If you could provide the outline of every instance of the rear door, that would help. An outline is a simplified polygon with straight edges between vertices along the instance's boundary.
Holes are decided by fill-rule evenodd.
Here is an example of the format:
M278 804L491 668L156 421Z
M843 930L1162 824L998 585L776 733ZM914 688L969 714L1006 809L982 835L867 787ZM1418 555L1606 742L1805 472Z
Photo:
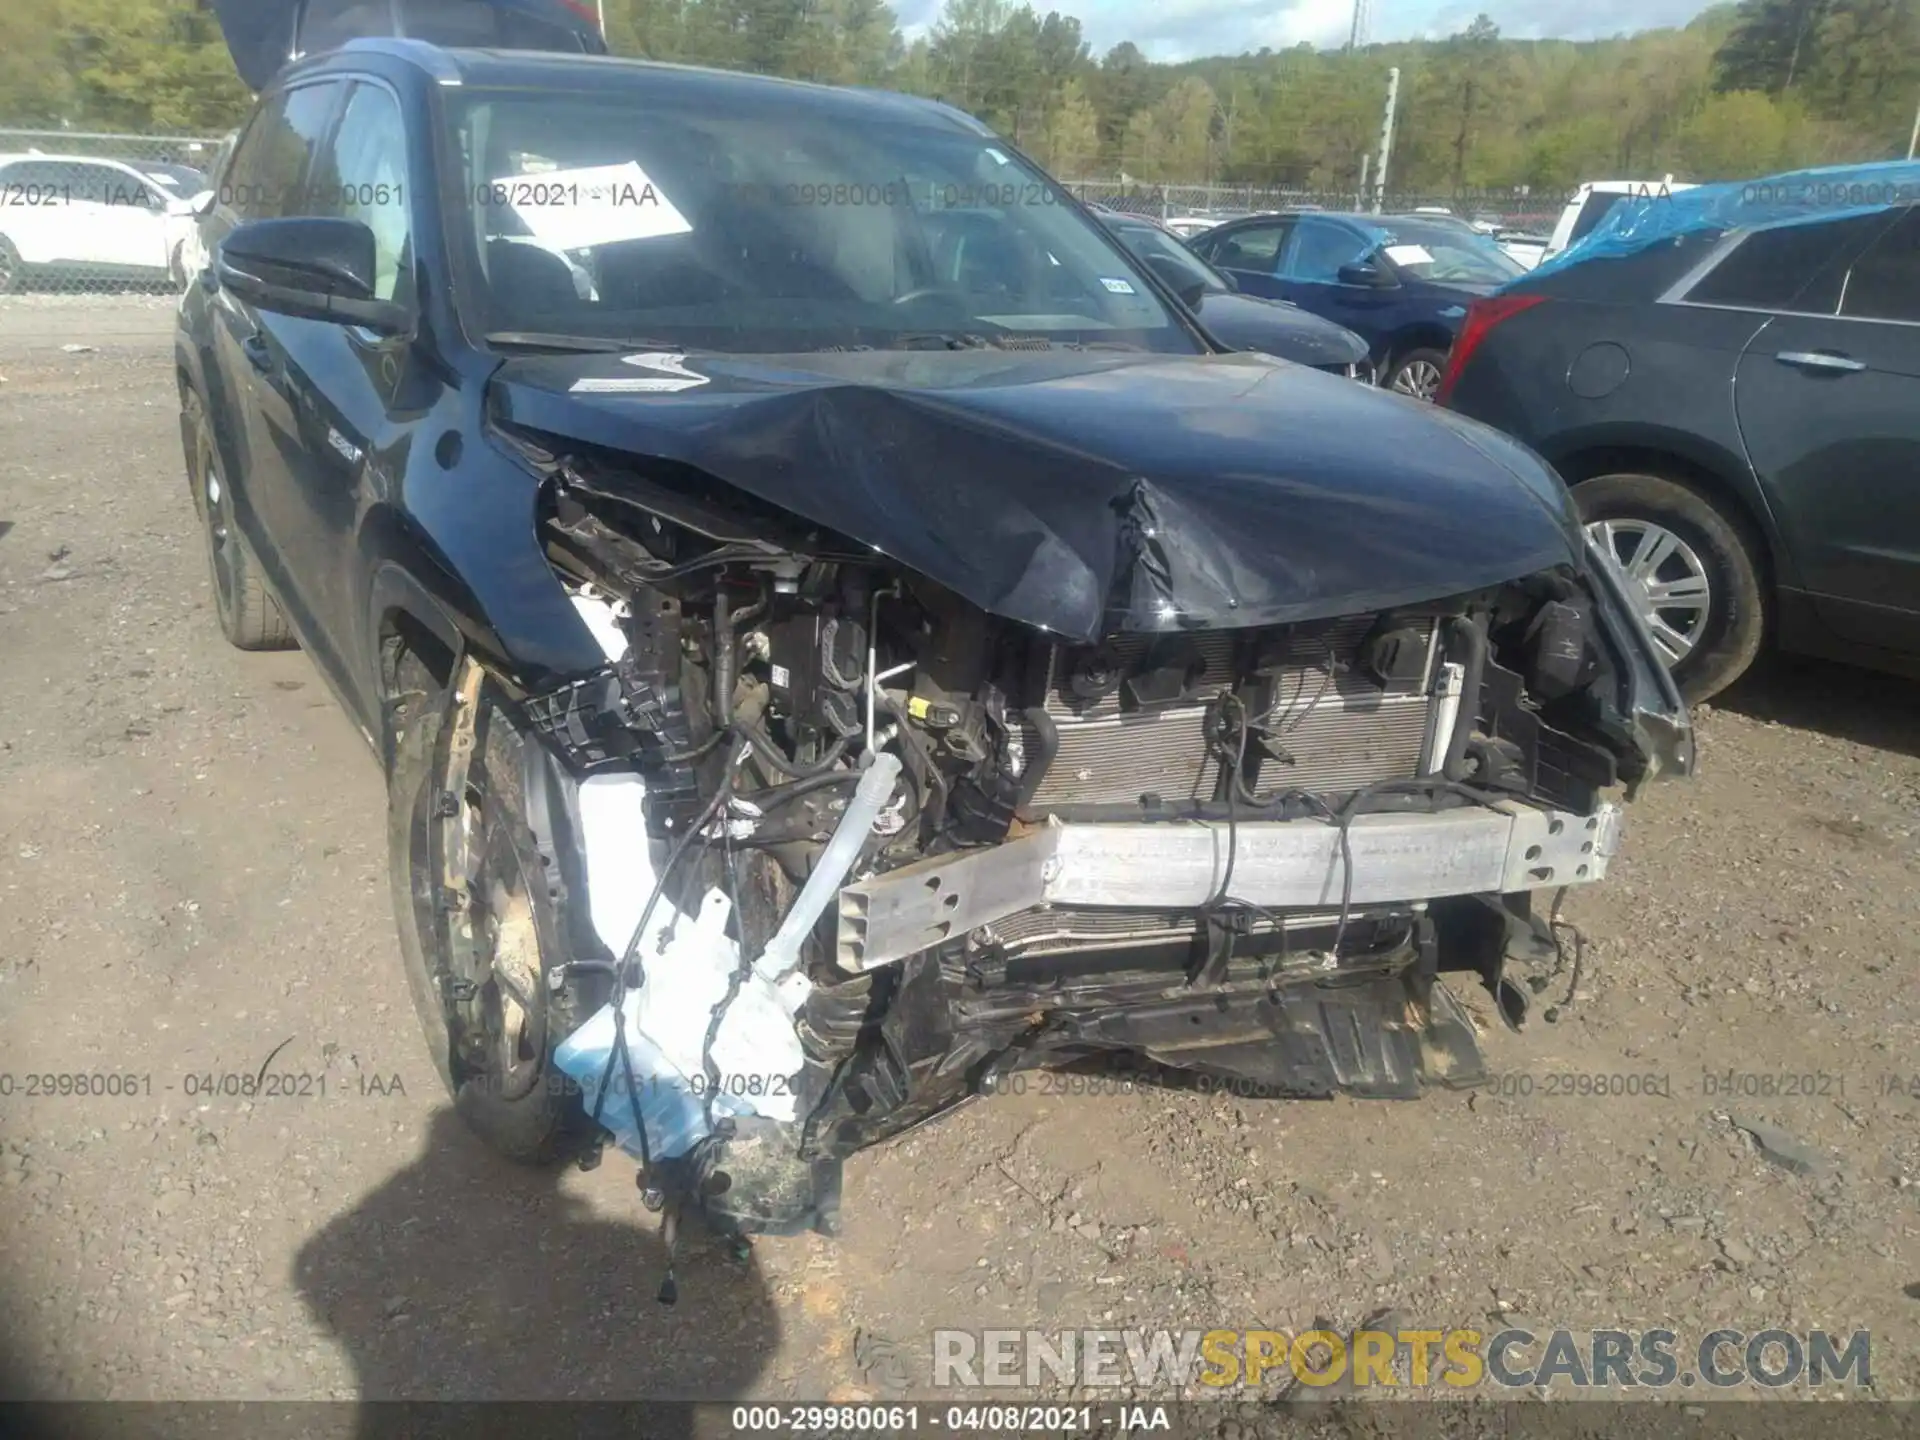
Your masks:
M1801 576L1823 620L1842 638L1861 645L1920 651L1920 207L1854 224L1872 226L1864 251L1855 247L1756 335L1739 363L1736 402L1743 439L1798 559Z
M304 508L296 494L295 466L302 421L285 359L287 328L320 323L270 315L220 289L211 307L214 329L210 405L223 438L234 517L298 634L306 641L314 632L315 577L297 565ZM250 124L229 167L206 239L214 249L235 223L303 214L314 156L327 134L346 87L341 80L323 80L292 87L269 100Z
M1192 242L1192 248L1216 267L1230 274L1243 293L1269 299L1284 299L1284 287L1279 274L1281 256L1295 223L1292 219L1275 219L1255 222L1223 231L1209 232Z

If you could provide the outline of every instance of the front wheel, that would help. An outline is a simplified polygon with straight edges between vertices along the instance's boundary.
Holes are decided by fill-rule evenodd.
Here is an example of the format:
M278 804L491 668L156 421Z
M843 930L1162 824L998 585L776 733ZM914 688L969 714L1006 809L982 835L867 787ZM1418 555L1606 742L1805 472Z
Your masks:
M1405 352L1393 361L1388 371L1385 387L1397 393L1429 403L1434 400L1444 374L1448 358L1446 352L1437 349L1421 348Z
M1616 474L1597 477L1575 486L1573 495L1593 541L1618 561L1629 583L1629 593L1685 699L1695 704L1719 693L1745 673L1759 653L1765 634L1765 610L1757 543L1740 518L1685 481L1652 475Z
M524 775L529 743L488 690L471 673L447 719L436 686L416 675L406 687L419 701L399 713L389 781L389 842L392 897L407 979L433 1060L464 1122L495 1151L522 1164L547 1165L582 1152L599 1129L584 1112L577 1086L552 1063L553 1047L607 999L602 987L575 980L557 997L547 982L565 952L559 897L527 819ZM437 754L446 755L445 773L437 773Z

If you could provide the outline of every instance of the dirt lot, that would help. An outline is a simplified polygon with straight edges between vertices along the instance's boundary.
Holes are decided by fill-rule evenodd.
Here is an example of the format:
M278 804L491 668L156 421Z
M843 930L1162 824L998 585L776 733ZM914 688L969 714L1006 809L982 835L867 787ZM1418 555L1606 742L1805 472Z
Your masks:
M655 1305L660 1252L624 1161L550 1177L508 1169L466 1141L435 1088L396 958L384 872L381 781L371 756L300 654L243 656L218 638L181 467L163 305L14 307L0 325L0 1251L0 1284L16 1365L34 1393L62 1397L808 1397L926 1392L934 1328L1350 1326L1390 1306L1406 1325L1642 1326L1872 1330L1877 1393L1920 1398L1920 687L1827 666L1775 665L1699 718L1703 777L1653 795L1633 813L1615 881L1567 906L1589 942L1579 996L1558 1018L1510 1035L1473 994L1503 1086L1409 1105L1270 1103L1156 1088L1064 1095L1041 1077L849 1166L845 1238L761 1242L745 1264L701 1248L683 1260L677 1310ZM221 1091L272 1057L296 1092L252 1101ZM116 1075L119 1094L28 1094L45 1075ZM1773 1158L1734 1122L1778 1126ZM1750 1094L1709 1093L1726 1071Z

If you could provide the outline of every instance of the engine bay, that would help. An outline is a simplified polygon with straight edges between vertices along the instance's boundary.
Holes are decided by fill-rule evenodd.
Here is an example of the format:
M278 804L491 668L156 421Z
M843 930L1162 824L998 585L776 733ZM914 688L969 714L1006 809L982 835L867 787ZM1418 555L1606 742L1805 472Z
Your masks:
M627 916L581 964L617 975L614 1003L692 965L675 918L643 947L652 906L725 937L711 1022L672 1069L728 1095L714 1050L783 1055L778 1104L736 1094L662 1154L637 1106L621 1140L659 1174L677 1173L714 1222L740 1233L834 1227L841 1159L985 1092L1012 1069L1083 1062L1168 1067L1277 1095L1414 1097L1426 1085L1472 1083L1480 1070L1472 1026L1438 976L1475 973L1517 1024L1527 998L1505 975L1510 954L1550 939L1532 893L1601 878L1618 837L1616 788L1632 790L1659 767L1634 737L1620 642L1593 587L1570 567L1409 607L1238 629L1168 627L1080 644L998 616L865 546L663 465L646 471L578 451L548 456L540 522L547 559L609 658L605 668L524 698L525 717L581 787L632 780L656 892L624 945ZM615 1071L598 1050L574 1072L597 1097ZM744 993L765 1030L726 1039ZM791 938L791 959L758 962Z

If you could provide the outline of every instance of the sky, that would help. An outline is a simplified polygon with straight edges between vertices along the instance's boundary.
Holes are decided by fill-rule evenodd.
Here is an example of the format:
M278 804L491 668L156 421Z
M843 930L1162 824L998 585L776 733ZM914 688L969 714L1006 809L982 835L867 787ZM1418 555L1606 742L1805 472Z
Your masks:
M1118 42L1131 39L1153 60L1169 62L1216 54L1234 54L1266 46L1279 50L1307 41L1323 47L1344 44L1350 31L1354 0L1030 0L1041 15L1053 9L1079 19L1096 58ZM1507 37L1587 39L1685 23L1709 7L1707 0L1461 0L1372 0L1371 36L1377 41L1444 36L1464 29L1479 12L1489 13ZM926 31L937 17L943 0L894 0L908 40Z

